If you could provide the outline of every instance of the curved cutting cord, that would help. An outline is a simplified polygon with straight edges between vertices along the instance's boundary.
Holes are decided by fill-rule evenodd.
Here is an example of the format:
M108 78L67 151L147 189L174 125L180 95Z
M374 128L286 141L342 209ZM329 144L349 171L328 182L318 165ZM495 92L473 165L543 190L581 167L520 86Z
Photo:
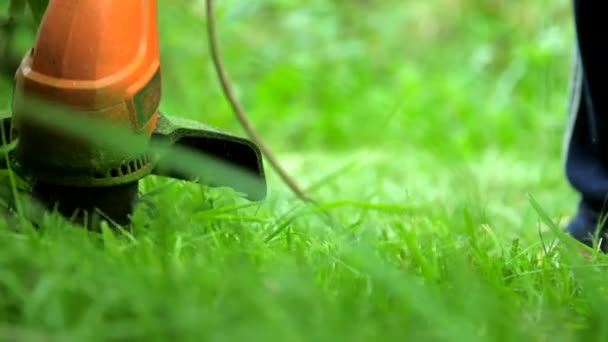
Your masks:
M271 165L290 189L302 200L306 202L314 202L281 165L274 154L253 126L240 102L236 97L231 85L231 82L222 61L223 59L219 47L216 30L215 9L215 0L207 0L206 3L208 36L213 62L224 93L243 128L254 142L257 144L263 154Z

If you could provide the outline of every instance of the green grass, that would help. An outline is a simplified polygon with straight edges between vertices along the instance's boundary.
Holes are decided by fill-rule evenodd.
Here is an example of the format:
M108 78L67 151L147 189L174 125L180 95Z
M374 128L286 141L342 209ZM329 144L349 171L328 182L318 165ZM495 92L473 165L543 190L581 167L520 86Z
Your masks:
M205 189L191 184L150 177L141 182L142 202L134 217L134 235L88 234L49 214L40 231L4 224L0 232L0 338L8 340L168 340L353 341L360 340L543 341L604 340L608 337L605 256L582 257L560 230L578 200L564 178L561 153L574 39L569 0L520 3L503 1L310 1L221 1L219 26L227 64L253 120L287 166L321 203L320 210L304 206L287 191L270 169L270 197L264 202L251 204L225 189ZM163 110L169 114L192 118L241 134L214 75L205 38L204 1L161 0L160 22L164 84ZM0 81L0 111L10 109L10 81ZM22 27L16 46L24 51L31 42L32 31Z

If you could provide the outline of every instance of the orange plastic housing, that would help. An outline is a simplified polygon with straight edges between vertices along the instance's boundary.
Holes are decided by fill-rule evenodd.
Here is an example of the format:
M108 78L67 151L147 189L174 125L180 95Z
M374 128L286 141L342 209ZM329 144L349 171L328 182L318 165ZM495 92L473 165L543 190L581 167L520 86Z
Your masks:
M51 0L41 24L34 47L24 58L16 76L16 91L23 94L40 96L44 99L67 105L77 110L89 112L95 117L126 125L135 131L151 134L156 125L161 95L161 85L156 0Z

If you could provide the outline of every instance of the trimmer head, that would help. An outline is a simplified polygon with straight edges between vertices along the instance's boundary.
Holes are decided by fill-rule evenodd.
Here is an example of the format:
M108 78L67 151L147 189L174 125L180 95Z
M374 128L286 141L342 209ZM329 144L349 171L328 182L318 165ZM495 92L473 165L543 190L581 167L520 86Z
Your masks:
M152 174L199 182L212 186L229 186L255 200L263 199L267 193L260 149L250 141L218 131L195 121L167 117L159 112L162 90L162 76L159 57L156 0L51 0L43 17L34 47L25 55L16 73L12 116L1 120L4 144L15 144L4 164L30 183L33 195L49 208L57 208L64 216L83 218L98 215L121 224L127 224L137 201L137 184L140 179ZM120 135L98 134L106 126L128 133L135 138L121 140ZM184 161L197 157L205 159L204 167L193 170ZM41 102L51 107L38 106Z

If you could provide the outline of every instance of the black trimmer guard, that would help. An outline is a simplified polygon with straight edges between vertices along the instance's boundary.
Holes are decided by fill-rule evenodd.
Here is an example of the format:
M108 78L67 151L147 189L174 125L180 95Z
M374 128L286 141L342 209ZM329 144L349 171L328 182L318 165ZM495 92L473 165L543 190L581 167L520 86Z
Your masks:
M213 187L228 187L245 195L249 200L256 201L264 199L267 193L267 187L262 156L257 146L248 140L225 133L196 121L170 117L160 114L156 129L151 137L151 143L154 166L150 174L196 182ZM121 225L127 225L136 206L138 190L138 180L121 185L101 187L97 186L67 186L63 184L50 184L30 179L32 195L48 209L56 209L64 216L86 225L94 230L98 228L99 219L106 219ZM0 118L0 123L5 139L0 147L0 151L6 152L12 142L7 141L11 128L10 117ZM8 168L4 154L0 159L0 169Z

